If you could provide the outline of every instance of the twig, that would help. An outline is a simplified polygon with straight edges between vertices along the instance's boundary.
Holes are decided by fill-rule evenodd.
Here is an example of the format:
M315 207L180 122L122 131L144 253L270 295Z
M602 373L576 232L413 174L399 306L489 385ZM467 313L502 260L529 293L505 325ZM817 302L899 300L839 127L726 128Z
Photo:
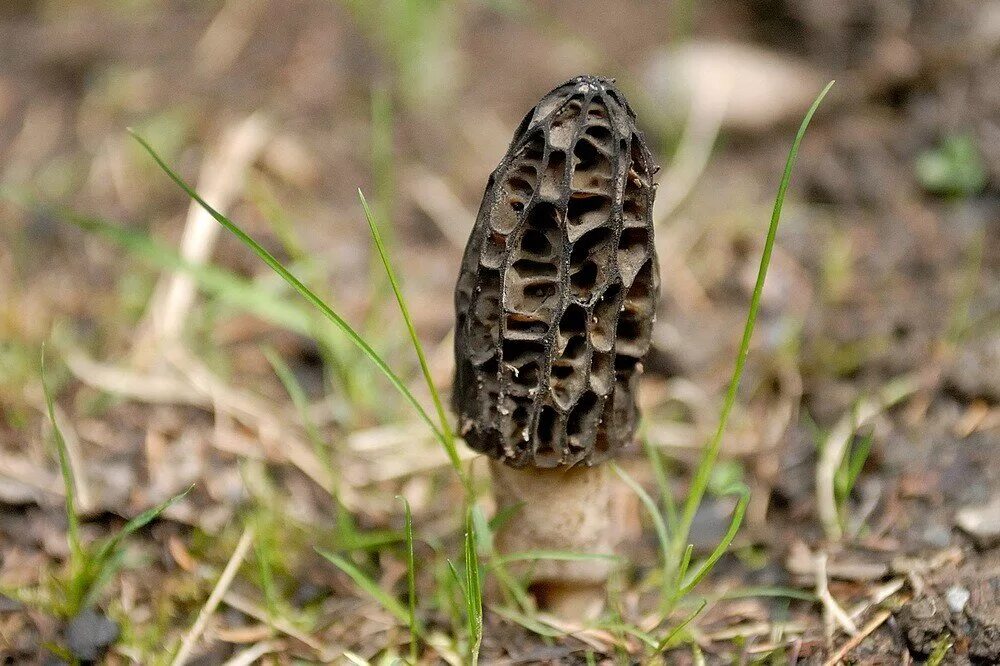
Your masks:
M816 554L816 593L823 605L827 628L828 638L831 638L831 630L833 621L840 625L849 635L854 636L858 631L857 627L851 618L836 601L831 594L828 587L827 568L828 555L824 551Z
M216 15L195 46L194 53L195 71L204 78L219 75L229 68L240 54L253 33L260 3L243 0L228 0Z
M237 573L240 566L251 546L254 538L254 531L253 527L246 527L234 551L205 604L200 611L193 625L183 639L180 648L171 662L171 666L181 666L186 663L191 654L195 644L203 632L209 620L214 613L219 603L223 598Z
M863 626L859 632L852 637L833 654L824 664L824 666L835 666L854 649L885 622L892 614L891 610L881 609L874 616L870 621Z
M903 588L906 581L904 578L894 578L885 584L876 587L866 600L860 603L855 607L850 610L849 615L852 619L856 620L860 619L861 615L870 608L881 603Z
M338 648L325 646L312 636L303 632L282 618L271 616L269 612L236 592L228 591L222 599L229 606L250 617L267 624L276 630L300 642L315 651L321 661L327 662L343 651Z
M70 350L65 353L65 360L71 372L81 381L89 386L111 393L149 404L164 404L183 405L207 408L212 403L207 396L191 389L190 384L182 379L165 373L153 374L135 371L96 361L77 350Z
M260 642L238 653L224 663L223 666L250 666L265 655L283 650L284 645L281 641L273 640Z

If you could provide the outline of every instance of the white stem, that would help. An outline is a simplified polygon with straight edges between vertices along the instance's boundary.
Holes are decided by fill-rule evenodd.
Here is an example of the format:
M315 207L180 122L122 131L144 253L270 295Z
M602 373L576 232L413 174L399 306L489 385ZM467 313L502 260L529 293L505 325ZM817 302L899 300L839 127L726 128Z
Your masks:
M544 551L613 556L623 536L622 499L627 495L616 491L617 485L607 466L543 469L531 468L515 469L491 459L490 466L498 512L509 506L521 506L500 528L495 536L496 547L503 556ZM606 583L614 564L612 559L596 558L577 560L544 559L530 560L517 567L517 573L530 571L532 590L536 593L540 606L564 618L582 619L596 615L603 607Z

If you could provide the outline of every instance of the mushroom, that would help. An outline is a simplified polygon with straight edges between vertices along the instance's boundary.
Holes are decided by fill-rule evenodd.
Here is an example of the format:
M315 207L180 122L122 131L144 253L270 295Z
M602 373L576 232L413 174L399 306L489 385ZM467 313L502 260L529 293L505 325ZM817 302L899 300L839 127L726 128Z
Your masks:
M464 256L456 290L455 377L452 400L466 444L489 457L497 508L521 505L497 531L496 546L503 553L550 550L612 555L621 539L620 499L605 461L633 442L637 423L636 388L650 340L659 285L651 216L656 166L622 94L609 79L579 75L551 91L523 118L501 163L491 175ZM532 587L540 606L563 616L589 616L601 608L612 563L603 558L531 562Z

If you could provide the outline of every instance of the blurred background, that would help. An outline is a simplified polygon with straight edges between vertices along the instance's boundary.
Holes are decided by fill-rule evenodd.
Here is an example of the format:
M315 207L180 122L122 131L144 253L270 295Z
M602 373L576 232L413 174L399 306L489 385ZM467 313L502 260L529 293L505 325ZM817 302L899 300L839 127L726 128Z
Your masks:
M838 80L802 142L763 299L763 310L718 476L746 481L754 494L738 550L724 574L743 583L788 585L811 574L808 553L826 543L870 577L841 572L839 592L849 596L887 573L895 555L959 548L946 588L968 567L983 579L1000 515L1000 1L764 0L721 2L454 0L6 0L0 7L0 580L5 590L43 587L67 556L62 484L48 438L38 360L42 342L50 341L46 371L69 448L88 539L195 483L195 489L131 545L128 567L96 604L123 633L113 658L144 662L189 626L215 578L196 573L224 565L245 525L254 524L281 597L309 636L374 658L388 641L369 600L311 550L314 544L351 553L363 536L387 586L399 583L399 563L376 547L402 525L397 493L411 500L419 530L446 540L456 527L440 493L459 493L436 442L368 361L231 236L198 211L125 130L132 127L186 180L317 291L427 400L407 337L356 194L361 187L376 213L439 387L450 384L453 281L487 180L523 114L549 89L582 72L616 78L662 167L655 213L663 290L642 397L649 440L666 456L680 486L714 422L734 357L785 157L802 116L827 81ZM17 661L65 635L60 613L6 599L0 603L0 651ZM242 646L232 632L260 620L230 604L198 648L219 664ZM837 449L858 471L827 498L818 475L840 424L848 431ZM710 548L725 530L733 502L718 496L698 512L695 546ZM871 649L888 660L916 647L904 628ZM634 549L638 581L656 546L649 528ZM484 652L510 660L515 649L486 641ZM773 617L770 605L739 609L751 619ZM795 612L818 627L819 608L803 605ZM282 633L288 655L311 649ZM635 474L648 483L651 475L636 451Z

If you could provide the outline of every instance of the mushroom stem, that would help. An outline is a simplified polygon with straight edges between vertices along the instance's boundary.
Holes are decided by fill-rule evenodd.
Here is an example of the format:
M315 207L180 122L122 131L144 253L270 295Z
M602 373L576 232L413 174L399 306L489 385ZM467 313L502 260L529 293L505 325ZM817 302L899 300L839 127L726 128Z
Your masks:
M516 469L495 460L489 461L498 512L513 505L520 507L498 530L494 540L500 553L509 555L534 551L555 551L595 555L614 555L623 535L622 526L628 522L621 519L623 494L617 491L615 479L607 465L546 469L531 467ZM579 560L539 559L518 563L514 573L530 572L531 588L540 608L566 619L587 619L597 616L604 607L606 583L614 563L611 559L596 558Z

